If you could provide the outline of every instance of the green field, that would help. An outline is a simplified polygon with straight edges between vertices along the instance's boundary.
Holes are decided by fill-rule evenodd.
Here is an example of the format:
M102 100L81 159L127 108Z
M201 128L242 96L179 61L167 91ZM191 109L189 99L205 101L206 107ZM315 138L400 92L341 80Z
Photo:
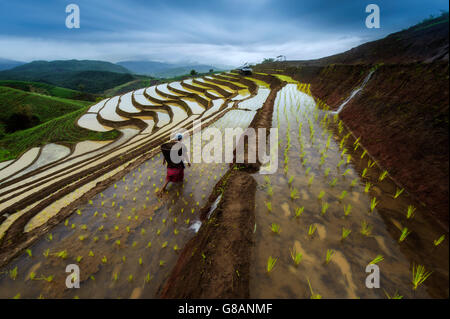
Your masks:
M29 106L33 115L38 117L40 122L38 123L43 123L54 118L70 113L93 103L94 102L87 101L73 100L65 98L45 95L44 94L28 92L8 87L0 86L0 123L5 124L11 115L18 111L19 107Z
M20 90L27 92L38 93L44 95L69 99L88 101L95 101L97 97L96 95L56 86L45 83L37 82L24 81L8 80L0 80L0 87L8 87Z
M108 132L96 132L81 128L76 125L76 120L84 113L88 110L89 106L84 106L70 113L53 119L43 124L24 130L9 134L0 139L0 162L3 161L13 159L31 147L38 146L42 146L48 143L57 142L67 144L74 144L81 141L88 140L111 140L118 137L119 132L115 130Z

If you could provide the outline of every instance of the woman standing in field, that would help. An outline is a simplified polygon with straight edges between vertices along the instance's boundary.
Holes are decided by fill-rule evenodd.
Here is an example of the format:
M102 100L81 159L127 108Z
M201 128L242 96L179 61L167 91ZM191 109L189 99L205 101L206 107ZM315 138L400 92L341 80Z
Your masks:
M164 157L163 161L163 165L167 164L167 173L165 182L158 194L160 197L164 192L169 182L178 183L183 182L184 178L184 171L185 167L184 163L185 161L190 168L191 165L188 156L186 146L181 142L183 137L182 134L176 134L176 142L170 142L162 145L161 148Z

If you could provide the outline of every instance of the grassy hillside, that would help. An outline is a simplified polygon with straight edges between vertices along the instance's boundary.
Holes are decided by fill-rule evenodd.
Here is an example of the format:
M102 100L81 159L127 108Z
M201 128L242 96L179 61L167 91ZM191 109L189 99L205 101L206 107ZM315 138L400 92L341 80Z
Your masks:
M81 128L76 125L76 120L89 109L88 105L68 114L55 118L45 123L26 130L19 131L12 134L9 134L0 139L0 162L3 161L13 159L31 147L44 145L48 143L55 142L67 144L74 144L81 141L88 140L111 140L118 137L119 132L115 130L108 132L95 132Z
M97 97L96 95L56 86L44 83L38 82L23 81L5 80L0 80L0 86L13 88L24 91L28 92L39 93L39 94L57 97L76 100L89 101L95 102Z
M257 70L277 70L295 67L314 66L324 66L332 64L377 64L381 63L390 64L397 64L421 62L448 61L449 25L449 12L444 12L439 17L426 19L420 23L413 26L405 30L390 34L384 38L374 41L365 43L350 50L331 56L313 60L307 60L276 62L268 62L257 66Z
M14 69L11 70L0 72L0 80L12 80L29 81L42 82L61 87L92 93L100 93L115 86L129 82L136 78L132 75L127 73L120 73L104 71L63 71L57 72L53 71L37 72L24 72Z
M27 107L31 109L31 115L36 116L39 120L40 124L52 119L72 112L91 104L93 102L86 101L74 100L58 97L45 95L37 93L24 91L8 87L0 86L0 124L6 125L7 122L11 115L18 111L22 107Z

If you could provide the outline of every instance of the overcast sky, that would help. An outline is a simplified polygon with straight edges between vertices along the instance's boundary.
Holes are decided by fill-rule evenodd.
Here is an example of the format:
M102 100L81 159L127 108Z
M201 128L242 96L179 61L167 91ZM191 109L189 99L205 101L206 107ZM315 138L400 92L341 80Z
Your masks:
M234 66L247 62L260 62L263 58L284 55L290 60L318 58L341 52L368 41L384 37L388 34L408 27L431 15L439 15L441 10L448 10L448 0L385 0L381 1L341 0L211 0L205 1L157 0L74 0L70 1L54 0L41 1L33 0L0 0L0 58L4 58L23 61L65 59L94 59L115 62L126 60L151 60L169 62L193 62ZM381 12L381 29L369 29L365 27L366 6L371 3L379 5ZM65 7L72 2L80 7L81 24L79 29L68 29L65 25L66 16Z

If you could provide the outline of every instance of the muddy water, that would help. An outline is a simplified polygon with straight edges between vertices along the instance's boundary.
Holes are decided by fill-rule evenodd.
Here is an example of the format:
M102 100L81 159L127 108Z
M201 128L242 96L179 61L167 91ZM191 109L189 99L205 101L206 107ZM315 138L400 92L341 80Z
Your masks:
M279 126L279 168L274 175L254 175L258 183L256 202L255 248L252 258L250 298L311 298L312 292L326 298L386 298L397 293L405 298L448 298L448 233L430 217L430 211L410 198L405 190L395 199L395 194L398 188L388 175L380 181L380 176L383 172L370 158L339 122L338 118L317 109L312 98L298 91L295 84L288 84L277 96L273 118L273 126ZM366 267L378 254L384 258L377 263L380 271L380 288L366 289ZM433 273L416 290L412 289L412 265L424 265L426 270ZM271 272L267 272L268 257L278 258ZM297 266L291 257L291 251L302 254L301 260ZM402 242L398 241L405 226L411 232ZM407 211L410 204L416 208L413 217L407 219ZM438 246L434 246L434 240L445 234L445 239ZM371 231L362 235L361 231L364 222ZM352 231L346 238L342 239L343 228ZM280 226L278 235L271 228L272 223ZM303 212L296 218L295 211L303 206ZM333 253L327 264L326 258L328 249ZM375 198L377 205L371 210L371 201ZM349 204L351 208L347 216L344 212ZM309 226L316 230L308 236ZM366 193L366 182L372 185ZM291 146L285 155L289 139ZM341 146L343 136L349 136L344 141ZM271 205L271 212L266 205Z
M195 235L195 226L199 220L199 210L205 203L213 187L228 168L228 164L194 164L185 170L185 181L183 185L169 184L169 191L161 200L155 194L163 183L165 176L165 168L162 164L162 155L159 154L83 205L64 222L54 228L45 237L40 239L25 252L0 270L0 298L18 297L23 298L150 298L154 297L176 262L179 252L188 240ZM220 130L235 125L245 128L250 124L255 112L233 110L212 125ZM81 287L77 289L67 289L65 283L68 273L64 272L68 264L77 264L80 268Z

